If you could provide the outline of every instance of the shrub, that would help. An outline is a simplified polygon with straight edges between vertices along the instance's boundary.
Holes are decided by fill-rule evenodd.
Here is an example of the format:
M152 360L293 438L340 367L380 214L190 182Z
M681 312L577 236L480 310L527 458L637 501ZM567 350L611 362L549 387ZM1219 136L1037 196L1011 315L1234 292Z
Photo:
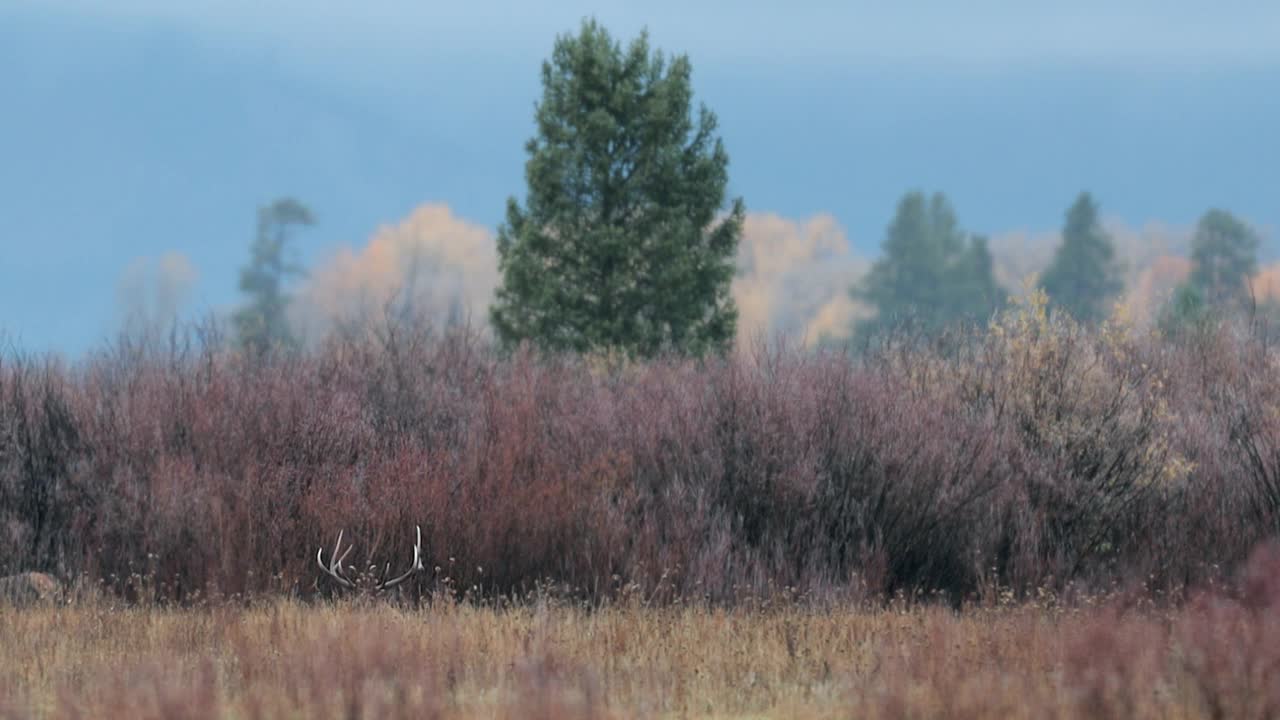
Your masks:
M248 356L207 334L115 344L75 364L12 354L0 360L0 531L11 551L0 559L0 574L35 569L66 577L84 574L131 598L187 600L208 593L316 592L315 549L345 529L364 562L408 559L413 525L422 525L429 570L410 591L492 596L530 591L553 582L589 600L624 594L656 602L698 598L727 603L784 594L867 596L940 591L957 600L1000 586L1024 593L1047 585L1137 583L1172 590L1213 577L1240 562L1254 544L1280 530L1280 390L1273 348L1230 328L1171 343L1110 324L1094 331L1046 314L1040 297L994 320L990 329L933 344L896 339L863 356L779 347L701 361L671 357L635 362L518 352L498 355L464 331L438 336L417 325L336 336L309 351Z

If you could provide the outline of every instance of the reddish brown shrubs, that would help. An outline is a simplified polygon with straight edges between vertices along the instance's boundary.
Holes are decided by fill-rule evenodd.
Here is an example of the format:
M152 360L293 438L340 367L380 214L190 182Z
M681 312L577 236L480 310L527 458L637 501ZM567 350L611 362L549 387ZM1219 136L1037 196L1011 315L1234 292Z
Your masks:
M1280 380L1273 350L1248 337L1224 331L1176 344L1110 330L1088 331L1049 317L1033 304L1001 320L989 333L950 345L891 341L862 356L780 349L702 361L671 358L627 365L520 353L504 358L464 334L435 338L407 331L332 339L313 351L252 359L210 340L119 344L71 366L52 358L8 357L0 363L0 534L7 549L0 572L40 569L65 578L84 573L131 597L184 600L203 595L326 590L313 565L314 550L344 527L370 559L404 556L413 525L422 525L428 570L410 593L509 594L552 583L590 599L635 592L652 601L699 597L719 602L778 594L844 597L940 591L957 600L985 592L1120 583L1172 593L1237 565L1256 542L1275 534L1280 513Z

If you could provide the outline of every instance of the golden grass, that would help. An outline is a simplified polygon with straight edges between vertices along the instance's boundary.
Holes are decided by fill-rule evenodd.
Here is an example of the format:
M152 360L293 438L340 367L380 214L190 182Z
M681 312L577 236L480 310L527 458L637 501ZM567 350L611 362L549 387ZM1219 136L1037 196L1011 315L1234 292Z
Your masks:
M1208 716L1210 709L1177 630L1180 620L1149 613L1122 618L1103 610L1067 611L1030 606L956 612L934 607L810 609L799 605L756 610L620 607L591 611L553 602L506 609L441 604L415 611L374 604L307 605L279 600L249 608L157 609L87 606L0 610L0 717L111 718L405 718L854 717L1120 717L1183 718ZM1249 716L1248 698L1226 694L1224 702Z

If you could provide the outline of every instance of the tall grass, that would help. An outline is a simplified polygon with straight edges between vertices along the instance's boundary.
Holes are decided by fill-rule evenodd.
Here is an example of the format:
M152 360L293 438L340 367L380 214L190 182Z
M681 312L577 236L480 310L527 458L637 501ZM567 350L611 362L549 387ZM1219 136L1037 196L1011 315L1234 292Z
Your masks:
M957 613L938 605L897 602L875 607L838 604L820 609L795 603L726 607L702 604L647 607L636 597L591 608L542 595L518 606L438 600L411 611L382 603L309 605L277 598L243 608L227 604L169 609L89 603L66 607L0 611L0 717L83 718L492 718L798 717L811 718L1275 718L1280 712L1280 556L1272 546L1256 553L1238 582L1176 608L1161 608L1132 595L1062 604L1050 596L1016 604L999 603Z
M409 590L490 596L518 593L549 581L596 602L639 590L650 602L699 599L722 603L774 594L832 599L940 592L953 600L1052 589L1142 585L1153 592L1178 593L1238 565L1251 547L1280 530L1280 382L1274 349L1254 336L1227 327L1169 341L1111 327L1091 331L1048 315L1035 299L999 319L989 330L946 343L892 338L859 355L769 348L724 358L623 363L520 352L502 357L465 333L434 336L408 325L333 337L311 351L252 358L200 333L117 343L76 364L9 352L0 364L0 572L39 570L98 581L131 599L186 601L199 596L324 592L312 556L344 528L365 560L408 560L413 525L422 525L428 569Z

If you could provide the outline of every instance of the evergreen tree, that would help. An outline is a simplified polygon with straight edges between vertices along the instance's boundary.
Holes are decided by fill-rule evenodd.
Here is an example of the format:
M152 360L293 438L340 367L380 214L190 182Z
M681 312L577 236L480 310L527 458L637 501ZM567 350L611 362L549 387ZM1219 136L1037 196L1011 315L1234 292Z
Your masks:
M927 333L935 333L956 322L981 320L1000 305L1002 294L994 279L991 256L985 238L969 236L960 229L954 211L946 197L939 192L928 198L921 192L912 191L901 199L883 245L883 256L875 263L865 279L852 291L855 298L869 303L877 309L877 316L861 325L859 330L864 335L882 330L902 322L909 322Z
M1051 263L1041 277L1040 284L1050 299L1051 307L1065 311L1082 323L1091 324L1101 321L1109 315L1112 303L1123 289L1122 268L1115 258L1115 251L1112 239L1103 229L1098 218L1098 207L1088 192L1082 192L1066 213L1062 242Z
M1249 300L1248 280L1257 270L1256 252L1261 241L1256 233L1229 212L1214 209L1207 212L1199 221L1192 243L1192 256L1193 270L1187 282L1198 290L1207 306L1220 312L1238 309Z
M314 225L314 219L308 207L291 198L283 198L259 209L256 234L252 244L250 262L241 271L239 287L249 298L248 303L232 317L240 344L261 355L274 346L290 346L295 342L287 323L286 312L289 300L284 290L284 283L289 276L303 275L303 269L298 262L286 258L286 248L295 227Z
M961 265L960 283L955 293L957 315L962 318L977 319L988 317L991 313L1004 305L1006 294L997 284L994 274L994 262L990 252L988 239L981 235L973 235L965 252L965 263Z
M1206 304L1204 296L1197 286L1185 282L1175 290L1173 296L1160 312L1158 319L1158 326L1165 335L1171 337L1192 336L1205 331L1211 327L1214 316Z
M744 214L742 200L734 200L724 216L728 157L716 132L716 116L703 106L693 113L690 60L682 55L670 59L650 49L646 32L624 49L595 21L585 21L578 34L558 37L551 57L542 67L543 95L535 110L536 134L527 144L527 204L509 198L505 223L499 228L498 245L502 278L490 316L498 337L507 346L527 340L551 350L616 350L643 357L668 349L694 354L728 347L734 335L737 315L729 291Z

